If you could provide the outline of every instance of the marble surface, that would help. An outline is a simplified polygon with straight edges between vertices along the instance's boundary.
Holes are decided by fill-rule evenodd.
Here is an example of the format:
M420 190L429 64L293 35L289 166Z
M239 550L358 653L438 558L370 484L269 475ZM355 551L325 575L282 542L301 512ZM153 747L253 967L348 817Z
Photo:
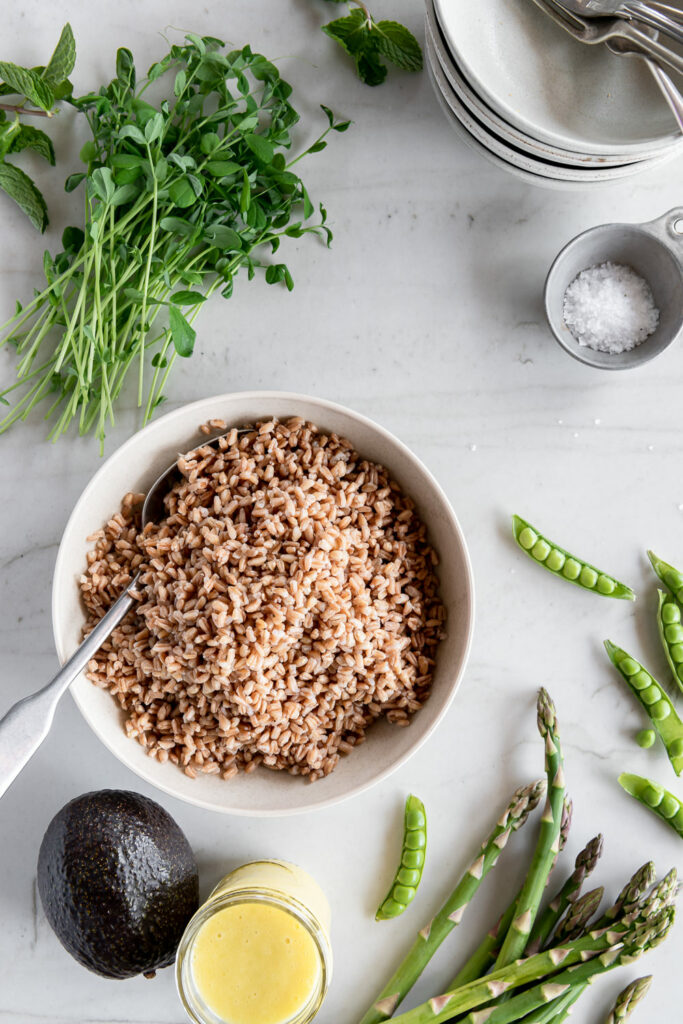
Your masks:
M357 1019L392 964L465 866L514 786L542 772L542 750L534 725L534 689L547 684L559 706L575 815L566 861L599 829L606 835L606 852L595 878L612 892L637 864L655 856L662 871L680 862L681 841L622 793L615 778L624 769L652 775L683 795L661 751L641 751L632 740L643 719L602 655L601 642L608 635L665 675L654 623L655 586L644 557L646 546L683 563L682 356L678 347L638 371L616 376L571 361L552 340L543 319L540 291L548 264L571 235L597 222L652 219L680 201L681 163L589 195L540 191L506 176L473 154L451 135L424 76L396 75L375 91L355 82L343 56L317 29L332 7L316 0L164 0L103 2L24 0L3 11L3 56L30 63L44 58L68 15L78 40L77 90L83 91L110 77L115 45L130 44L141 66L148 67L178 26L244 42L282 59L311 137L319 101L354 119L353 128L305 167L310 193L325 200L336 237L331 251L306 240L291 243L286 256L297 280L294 293L241 281L229 306L216 299L201 314L197 354L174 375L168 391L171 406L229 389L280 388L326 396L368 414L402 438L434 472L453 502L469 542L477 586L477 627L470 665L452 710L431 741L390 780L344 805L306 817L269 821L220 817L160 796L196 848L204 892L228 869L249 858L272 854L298 861L317 877L331 898L336 970L320 1024ZM37 904L34 878L38 847L47 822L64 802L89 788L127 787L157 795L132 775L95 739L67 697L46 743L0 803L0 1024L178 1024L183 1018L169 970L152 981L107 982L83 970L62 950ZM41 685L56 669L50 622L50 582L57 547L69 510L100 461L94 443L71 438L51 447L42 422L35 418L0 438L3 484L0 493L0 708ZM510 542L508 516L515 509L637 587L637 605L604 601L562 584L529 564ZM376 925L371 916L393 868L403 798L409 789L423 796L430 813L429 863L419 902L397 922ZM574 1011L578 1024L599 1024L620 987L636 975L654 970L656 983L638 1020L677 1021L683 999L680 926L669 941L639 965L602 979ZM415 996L432 995L507 900L533 841L533 827L517 837L461 929L435 959ZM28 294L40 275L43 243L3 198L0 282L3 310ZM44 244L56 248L63 225L79 216L78 201L61 193L61 180L75 165L77 127L67 114L57 124L59 169L37 168L54 220ZM408 0L376 1L378 11L391 11L422 35L421 6ZM129 402L107 440L110 452L139 426L139 414ZM1 351L0 379L9 378L13 356Z

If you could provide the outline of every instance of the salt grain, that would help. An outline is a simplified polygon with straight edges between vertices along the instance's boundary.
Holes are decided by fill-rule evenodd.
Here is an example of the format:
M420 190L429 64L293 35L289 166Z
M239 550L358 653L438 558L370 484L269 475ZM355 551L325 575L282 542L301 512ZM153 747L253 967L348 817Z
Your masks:
M650 285L629 266L608 262L583 270L569 285L564 295L563 314L564 322L580 345L599 351L614 354L628 351L640 344L655 331L659 322L659 311L656 307Z

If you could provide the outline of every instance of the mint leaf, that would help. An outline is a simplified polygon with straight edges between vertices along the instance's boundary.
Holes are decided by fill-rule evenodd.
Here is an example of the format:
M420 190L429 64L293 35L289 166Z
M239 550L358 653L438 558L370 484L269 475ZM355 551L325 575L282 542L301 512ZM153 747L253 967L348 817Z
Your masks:
M29 125L22 124L17 132L15 132L9 148L9 152L18 152L25 149L31 149L35 151L53 166L55 165L55 156L52 142L45 132Z
M381 84L385 81L387 74L387 69L385 65L381 63L374 51L369 50L360 54L356 61L357 72L362 81L369 86L375 86Z
M355 57L367 43L367 20L360 9L356 9L346 16L332 21L321 27L322 31L331 38L336 40L350 56Z
M10 62L0 61L0 76L13 93L25 97L36 106L46 111L50 110L54 104L54 96L51 88L36 72L18 66Z
M175 305L169 305L169 323L171 335L175 350L181 357L186 358L190 357L193 352L196 337L196 333L180 311Z
M397 22L391 21L380 21L374 26L378 35L377 43L379 51L384 57L403 70L413 72L420 71L423 66L422 50L417 40L406 27Z
M42 73L42 78L50 86L55 87L60 85L66 81L74 67L76 58L76 47L72 29L68 21L63 29L56 47L46 67Z
M13 199L28 217L31 222L39 231L44 232L48 224L48 218L47 209L44 198L31 179L19 168L3 161L0 165L0 187L9 197Z

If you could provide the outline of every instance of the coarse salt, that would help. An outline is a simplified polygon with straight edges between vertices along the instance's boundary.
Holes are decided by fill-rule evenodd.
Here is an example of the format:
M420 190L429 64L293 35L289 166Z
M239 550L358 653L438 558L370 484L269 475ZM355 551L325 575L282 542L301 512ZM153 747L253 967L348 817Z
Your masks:
M608 261L585 269L569 284L564 295L563 316L565 324L579 344L601 352L616 354L631 350L647 339L657 328L660 316L649 284L629 266Z

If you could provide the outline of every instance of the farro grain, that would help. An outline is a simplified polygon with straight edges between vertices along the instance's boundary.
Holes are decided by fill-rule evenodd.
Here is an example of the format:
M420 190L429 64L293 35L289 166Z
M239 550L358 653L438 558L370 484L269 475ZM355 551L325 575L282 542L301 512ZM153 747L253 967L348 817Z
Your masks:
M224 780L262 765L315 779L330 773L340 758L364 741L366 728L379 716L402 728L429 697L437 645L444 634L445 615L434 567L439 562L413 504L382 467L361 458L347 440L298 419L260 422L247 434L232 432L213 446L206 443L178 459L182 479L167 496L165 520L139 531L142 495L129 493L104 529L94 532L81 587L91 629L138 570L142 577L135 593L137 605L87 667L90 680L113 694L126 714L125 731L159 761L177 764L188 776L219 773ZM201 428L206 435L228 428L218 419Z

